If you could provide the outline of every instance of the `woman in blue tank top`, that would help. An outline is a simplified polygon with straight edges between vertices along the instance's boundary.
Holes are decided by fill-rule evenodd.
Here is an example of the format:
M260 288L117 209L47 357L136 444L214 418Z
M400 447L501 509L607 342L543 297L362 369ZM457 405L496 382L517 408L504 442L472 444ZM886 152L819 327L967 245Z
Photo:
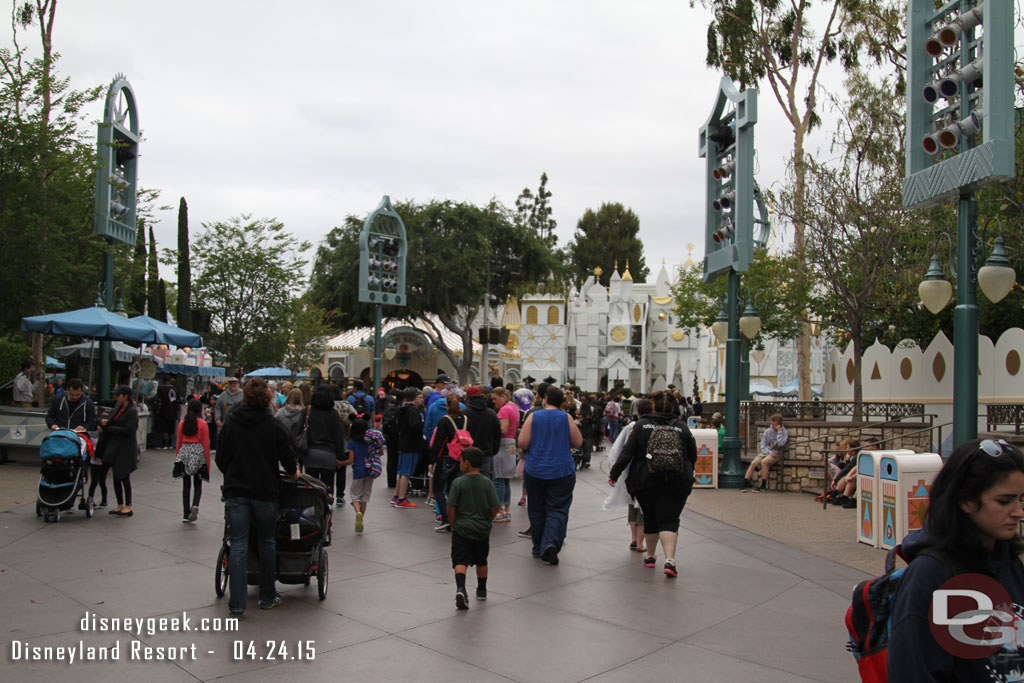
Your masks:
M571 450L582 445L583 438L573 419L560 409L565 397L560 389L552 386L547 389L541 409L528 415L519 436L518 444L525 454L525 485L527 492L527 506L533 544L533 555L554 565L558 565L558 555L565 537L569 510L575 484L575 468Z

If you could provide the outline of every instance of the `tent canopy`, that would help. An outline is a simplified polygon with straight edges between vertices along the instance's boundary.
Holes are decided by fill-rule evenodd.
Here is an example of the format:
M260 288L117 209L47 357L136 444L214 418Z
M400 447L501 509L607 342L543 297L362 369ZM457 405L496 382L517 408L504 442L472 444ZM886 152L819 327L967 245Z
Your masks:
M56 348L54 352L55 357L66 359L71 358L85 360L99 357L99 345L95 342L90 341ZM140 350L119 341L113 341L111 345L111 359L117 362L130 362L140 355Z
M203 347L203 338L197 334L144 315L140 315L130 318L130 320L153 329L157 334L157 342L183 347Z
M50 370L65 370L66 368L65 364L60 362L56 359L50 356L45 356L45 362L46 368Z
M278 367L269 367L254 371L245 375L246 378L251 377L278 378L290 378L294 377L300 379L307 379L308 375L301 373L295 373L289 369Z
M156 330L108 311L102 307L95 306L67 312L36 316L23 317L20 329L44 334L74 336L106 340L117 340L156 343L157 339Z

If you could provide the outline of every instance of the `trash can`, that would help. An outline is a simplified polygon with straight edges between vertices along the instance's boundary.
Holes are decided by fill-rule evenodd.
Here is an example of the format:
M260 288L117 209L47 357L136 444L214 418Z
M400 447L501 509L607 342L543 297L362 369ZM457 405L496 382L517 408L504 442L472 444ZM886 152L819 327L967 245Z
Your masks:
M922 528L928 507L930 487L943 462L940 455L933 453L888 454L880 459L879 470L880 514L877 519L879 548L890 549L898 545L909 532Z
M718 444L718 432L714 429L692 429L691 433L696 441L697 455L694 474L695 478L694 488L718 488L719 457Z
M900 454L911 455L914 451L901 450L863 450L857 454L857 489L856 494L858 519L857 540L874 547L880 547L879 535L881 530L878 521L880 510L879 498L880 482L880 462L883 457Z

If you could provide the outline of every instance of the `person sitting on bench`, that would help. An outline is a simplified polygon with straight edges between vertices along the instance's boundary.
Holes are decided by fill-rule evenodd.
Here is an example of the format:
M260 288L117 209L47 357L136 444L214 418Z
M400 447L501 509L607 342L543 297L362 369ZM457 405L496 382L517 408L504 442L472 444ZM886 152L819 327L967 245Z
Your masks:
M760 443L760 452L754 459L746 472L742 486L741 491L753 490L752 477L759 468L761 473L760 486L758 490L762 491L766 490L769 472L772 465L779 461L781 452L788 440L788 433L782 423L782 415L777 413L770 417L771 426L763 433Z

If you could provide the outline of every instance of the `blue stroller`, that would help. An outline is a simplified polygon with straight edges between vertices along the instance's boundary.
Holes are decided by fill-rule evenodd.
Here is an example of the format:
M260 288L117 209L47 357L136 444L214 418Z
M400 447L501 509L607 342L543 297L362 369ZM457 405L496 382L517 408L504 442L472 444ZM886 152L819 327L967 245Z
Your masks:
M87 481L86 466L88 459L88 448L85 440L89 437L70 430L59 430L49 433L43 440L40 446L40 456L42 460L41 474L37 492L36 511L37 516L43 516L46 522L59 522L61 512L71 510L75 502L76 498L80 498L80 508L84 510L87 518L92 518L94 510L93 501L86 499L85 486Z

